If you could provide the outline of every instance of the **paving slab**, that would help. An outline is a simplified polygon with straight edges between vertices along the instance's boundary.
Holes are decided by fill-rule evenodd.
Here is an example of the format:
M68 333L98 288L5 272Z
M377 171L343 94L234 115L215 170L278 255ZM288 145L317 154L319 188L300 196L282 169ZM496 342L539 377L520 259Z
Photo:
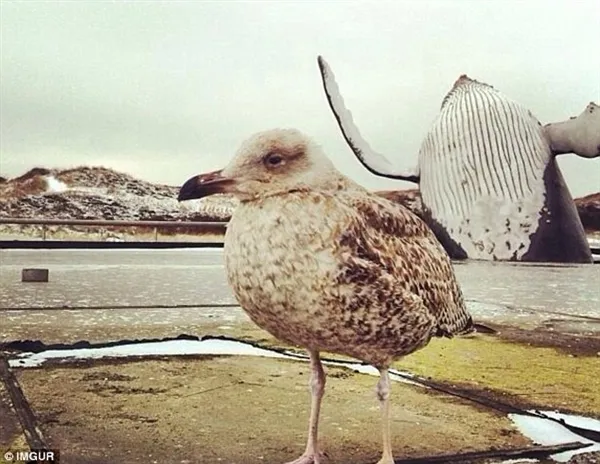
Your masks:
M245 356L158 359L137 361L84 361L68 367L60 366L21 370L18 378L52 445L61 448L63 463L232 463L282 463L303 452L309 408L308 365L300 362ZM393 386L393 408L392 431L395 455L409 457L501 447L520 447L530 443L515 428L505 415L420 387L396 382ZM321 433L330 462L352 464L376 462L380 449L380 417L374 393L375 378L340 367L330 367L323 409Z

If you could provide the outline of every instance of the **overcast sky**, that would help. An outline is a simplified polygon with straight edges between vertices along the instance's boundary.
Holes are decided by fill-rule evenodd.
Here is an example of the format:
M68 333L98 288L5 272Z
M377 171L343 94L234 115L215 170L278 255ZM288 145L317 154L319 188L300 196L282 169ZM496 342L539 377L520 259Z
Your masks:
M1 175L13 177L34 166L59 167L101 165L125 171L151 181L179 185L191 175L224 166L243 139L254 132L275 127L297 127L317 139L341 171L370 188L404 188L412 185L373 176L360 165L344 142L325 99L316 62L319 53L332 65L342 93L363 134L375 149L406 164L417 156L421 141L438 112L443 97L461 73L492 85L531 110L542 123L560 121L579 114L590 101L600 102L600 1L470 1L466 0L365 2L335 1L247 1L7 1L1 0ZM559 161L574 196L600 190L600 159L589 160L563 154Z

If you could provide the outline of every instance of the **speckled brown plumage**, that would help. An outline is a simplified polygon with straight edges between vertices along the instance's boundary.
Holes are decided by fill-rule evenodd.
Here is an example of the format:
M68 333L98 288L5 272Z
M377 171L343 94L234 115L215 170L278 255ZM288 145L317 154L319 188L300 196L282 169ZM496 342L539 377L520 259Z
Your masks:
M384 450L380 464L393 463L389 433L389 380L387 369L392 361L425 346L433 336L448 336L468 330L472 324L447 254L423 221L403 207L371 193L340 174L314 142L295 130L274 130L255 135L245 142L232 162L223 170L192 178L181 188L180 199L196 198L218 192L234 193L241 201L227 228L224 251L228 280L240 304L254 322L281 340L306 348L311 358L312 378L311 382L312 400L307 450L294 464L319 464L321 456L317 443L317 425L326 377L318 357L321 350L352 356L376 366L382 372L377 388L384 421Z
M388 366L393 359L410 353L423 346L435 335L449 335L465 330L470 323L449 259L431 232L420 219L405 209L349 183L347 189L330 192L299 191L245 202L236 210L227 231L225 253L229 281L241 305L255 322L279 338L304 347L350 355L377 366Z

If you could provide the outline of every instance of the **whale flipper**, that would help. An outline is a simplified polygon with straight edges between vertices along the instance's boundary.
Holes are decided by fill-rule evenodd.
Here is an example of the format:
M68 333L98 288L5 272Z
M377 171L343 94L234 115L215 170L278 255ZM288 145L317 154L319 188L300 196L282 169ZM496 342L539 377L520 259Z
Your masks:
M552 150L555 155L569 153L573 153L579 156L587 158L594 158L600 156L600 106L593 102L590 102L582 113L578 116L562 122L548 124L543 127L549 139Z
M358 128L354 122L351 112L346 107L333 73L330 67L323 57L319 56L318 61L319 68L327 100L346 141L360 162L374 175L419 183L419 171L418 166L403 168L399 168L394 165L383 155L373 150L365 139L362 137Z

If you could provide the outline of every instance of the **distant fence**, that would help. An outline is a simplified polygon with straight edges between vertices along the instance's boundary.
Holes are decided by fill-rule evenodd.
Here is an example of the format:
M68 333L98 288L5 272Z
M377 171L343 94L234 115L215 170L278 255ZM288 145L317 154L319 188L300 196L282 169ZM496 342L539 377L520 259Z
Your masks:
M228 221L143 221L103 220L47 219L21 218L0 218L0 224L46 225L72 225L89 226L108 227L112 226L119 227L186 227L198 228L221 227L225 230Z
M46 240L46 231L49 226L76 226L106 228L116 227L121 228L147 228L153 230L155 241L158 241L158 232L162 229L170 229L174 232L179 232L184 233L191 230L207 233L224 233L227 226L227 221L151 221L103 220L69 219L19 218L0 218L0 225L25 225L32 226L37 225L42 226L42 240Z

